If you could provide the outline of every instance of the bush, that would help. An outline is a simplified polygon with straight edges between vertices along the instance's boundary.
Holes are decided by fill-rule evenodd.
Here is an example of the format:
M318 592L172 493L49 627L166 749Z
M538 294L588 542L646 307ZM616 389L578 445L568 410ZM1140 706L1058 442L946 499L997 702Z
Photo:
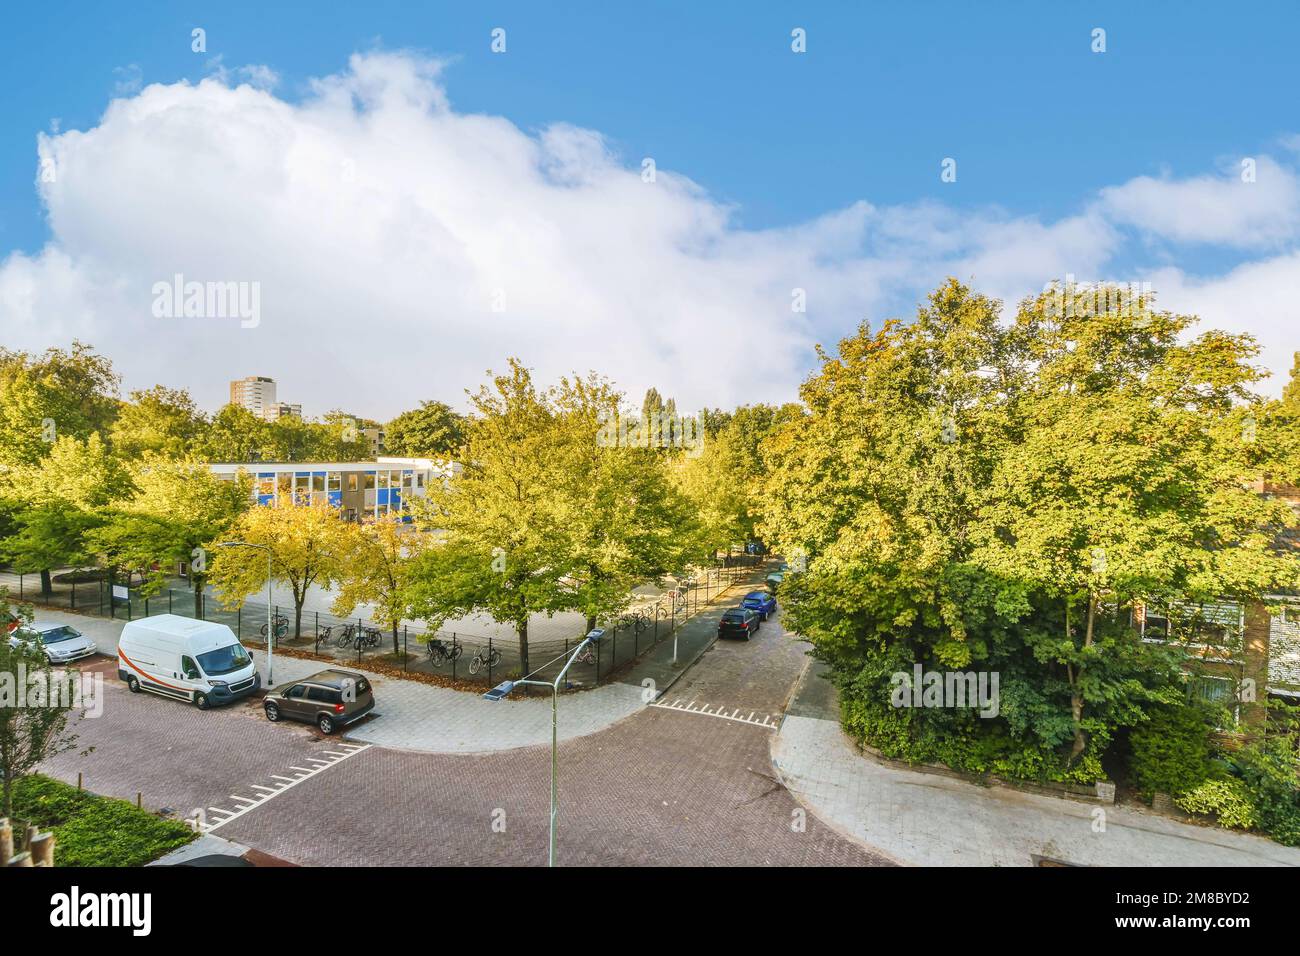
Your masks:
M1212 759L1211 724L1205 711L1194 705L1158 707L1149 712L1147 721L1134 728L1130 734L1131 756L1129 768L1137 786L1147 797L1158 791L1175 795L1193 791L1216 775Z
M1255 826L1257 822L1252 796L1243 781L1235 778L1209 779L1195 788L1174 798L1175 804L1189 813L1215 814L1219 823L1229 828L1249 829Z
M1233 757L1245 786L1249 790L1259 827L1273 839L1287 846L1300 846L1300 780L1296 777L1300 762L1294 749L1294 739L1288 735L1278 735L1246 746Z
M14 793L14 811L16 819L55 833L55 866L101 866L124 867L143 865L195 839L196 833L185 823L160 818L125 801L96 795L41 775L31 775L18 780Z

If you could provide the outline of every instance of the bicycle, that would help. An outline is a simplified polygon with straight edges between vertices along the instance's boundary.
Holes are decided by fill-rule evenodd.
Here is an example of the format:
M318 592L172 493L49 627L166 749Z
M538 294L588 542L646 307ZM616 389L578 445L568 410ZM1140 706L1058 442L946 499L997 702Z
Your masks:
M582 651L575 656L574 661L582 664L595 665L597 661L593 644L588 644Z
M643 612L635 611L625 615L624 622L625 626L632 628L635 634L638 635L651 627L651 622L649 616Z
M480 648L469 664L469 670L471 674L476 674L485 667L492 668L499 666L501 659L500 651L494 647Z
M358 625L354 624L347 624L342 626L339 636L335 641L336 648L346 648L354 645Z
M354 629L354 634L351 646L353 650L361 651L369 647L376 647L380 644L381 634L378 628L360 626Z
M289 622L288 618L276 613L273 619L275 638L284 638L288 632ZM268 632L268 623L263 623L260 628L259 632L262 637L266 639Z
M450 645L437 638L430 638L427 644L427 652L431 665L438 667L449 661L453 662L459 659L465 648L454 640Z

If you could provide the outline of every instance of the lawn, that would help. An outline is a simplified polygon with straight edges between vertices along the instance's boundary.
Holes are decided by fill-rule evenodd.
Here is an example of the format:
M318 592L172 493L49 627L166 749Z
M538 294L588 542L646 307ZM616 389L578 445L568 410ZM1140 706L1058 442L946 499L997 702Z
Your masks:
M55 837L55 866L94 866L128 867L144 865L196 838L195 832L183 822L160 818L123 800L99 796L42 775L31 775L17 782L14 795L15 832L20 824L33 824L42 830L53 830Z

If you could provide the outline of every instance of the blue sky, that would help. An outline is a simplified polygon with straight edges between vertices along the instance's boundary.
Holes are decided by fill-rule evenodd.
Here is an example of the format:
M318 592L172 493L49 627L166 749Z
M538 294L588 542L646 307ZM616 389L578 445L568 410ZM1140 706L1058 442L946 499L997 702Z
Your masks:
M278 74L273 95L295 106L311 98L310 79L340 74L353 53L404 51L445 62L437 81L457 115L500 117L531 137L558 123L598 132L629 170L645 157L700 186L740 232L796 228L867 202L875 209L914 210L939 203L949 216L1057 223L1084 212L1102 191L1142 177L1174 181L1225 174L1243 156L1272 156L1292 173L1300 124L1300 59L1293 54L1300 10L1295 3L1232 5L1162 2L1136 4L926 3L400 4L380 1L363 4L65 4L56 20L39 4L8 10L0 54L6 121L0 128L0 256L76 245L52 229L36 186L37 134L96 128L114 94L131 97L150 84L195 83L219 70L261 63ZM1249 241L1201 241L1112 220L1118 235L1102 258L1110 278L1134 279L1166 267L1202 279L1291 250L1289 226L1266 250ZM865 318L835 294L843 313L814 315L808 335L823 340ZM901 309L925 290L901 284L860 304ZM941 183L938 163L947 156L958 160L958 182ZM489 33L496 26L507 30L507 54L492 54ZM808 53L791 53L790 30L806 28ZM207 53L190 51L190 30L206 29ZM1106 29L1106 53L1089 49L1094 27Z

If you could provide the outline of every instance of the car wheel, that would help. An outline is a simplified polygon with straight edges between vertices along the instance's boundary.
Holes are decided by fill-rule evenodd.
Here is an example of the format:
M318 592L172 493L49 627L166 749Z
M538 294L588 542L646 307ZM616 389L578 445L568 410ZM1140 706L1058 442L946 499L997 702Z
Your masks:
M318 718L317 725L321 732L327 735L332 734L334 730L334 722L332 718L327 715L322 715Z
M264 711L267 719L271 722L275 722L279 720L280 714L278 707L273 703L269 703L264 706Z
M209 700L206 694L200 693L196 693L194 699L194 703L197 708L201 710L205 710L209 708Z
M128 675L126 681L128 689L131 693L139 693L141 689L138 679L133 675Z

